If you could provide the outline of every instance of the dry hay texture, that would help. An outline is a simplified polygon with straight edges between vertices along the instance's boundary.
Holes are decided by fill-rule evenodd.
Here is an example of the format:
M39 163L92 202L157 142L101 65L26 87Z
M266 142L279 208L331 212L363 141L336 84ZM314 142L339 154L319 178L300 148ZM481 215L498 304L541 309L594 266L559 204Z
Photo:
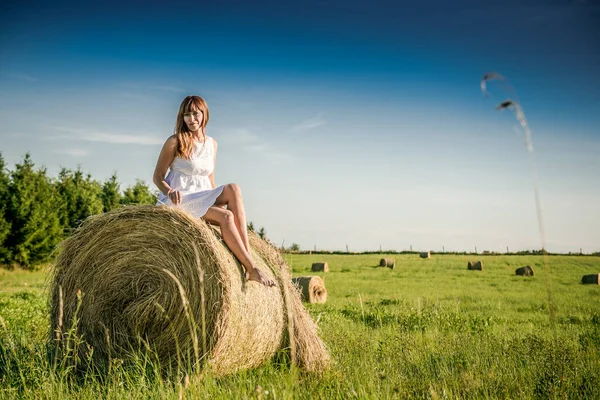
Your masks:
M311 267L311 271L314 272L329 272L329 267L327 262L322 262L318 263L313 263Z
M517 268L515 272L517 276L534 276L534 271L532 267L528 265L518 268Z
M395 265L395 260L390 258L382 258L380 261L379 266L383 267L387 267L391 269L394 269Z
M302 300L311 303L325 303L327 299L327 291L324 282L322 278L318 276L308 276L304 277L297 277L292 279L294 283L298 288L301 294Z
M469 261L468 264L468 270L479 270L479 271L483 270L482 262L480 261L473 262Z
M89 218L63 243L53 271L51 289L51 338L59 337L57 349L64 351L68 346L69 335L64 333L74 325L78 336L87 344L78 347L77 353L82 360L88 357L89 346L93 347L91 364L101 369L110 363L111 358L127 359L139 350L149 349L163 369L173 370L192 365L203 365L219 375L259 366L270 360L280 348L288 349L292 362L307 371L320 372L327 368L331 357L317 333L317 327L303 306L299 295L293 285L288 267L274 247L249 231L252 254L257 265L277 285L271 288L245 280L243 268L222 241L218 229L173 208L150 206L129 206Z
M581 283L584 284L600 284L600 274L591 274L589 275L584 275L582 278Z
M428 252L421 252L420 254L420 258L424 258L426 259L430 258L430 251L426 251Z

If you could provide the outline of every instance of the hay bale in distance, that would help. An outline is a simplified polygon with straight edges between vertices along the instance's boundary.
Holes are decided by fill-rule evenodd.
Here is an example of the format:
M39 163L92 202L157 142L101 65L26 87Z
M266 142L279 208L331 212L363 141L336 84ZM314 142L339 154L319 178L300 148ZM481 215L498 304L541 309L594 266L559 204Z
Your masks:
M429 259L431 256L430 251L426 251L428 252L421 252L420 254L420 258Z
M387 267L391 269L394 269L395 265L395 260L391 258L382 258L380 261L379 266L383 267Z
M600 284L600 274L590 274L588 275L584 275L582 278L581 283L584 284L596 284L596 285Z
M311 271L314 272L329 272L329 267L327 262L321 262L317 263L313 263L311 267Z
M295 285L300 289L301 293L302 300L306 302L313 303L325 303L327 299L327 291L324 282L322 278L318 276L307 276L305 277L297 277L292 279Z
M483 269L481 261L477 261L473 262L469 261L468 264L468 270L477 270L481 271Z
M53 270L51 290L51 338L58 331L60 339L58 349L65 351L66 333L72 326L77 311L77 332L84 344L76 349L81 360L88 359L89 346L93 347L91 363L102 371L113 358L127 359L138 350L149 349L164 370L176 370L203 362L215 373L220 375L258 366L270 360L281 347L288 347L287 341L304 343L298 353L298 364L306 370L321 371L328 365L329 355L291 282L287 265L256 254L259 245L277 253L271 246L250 232L251 248L257 266L277 284L270 289L256 282L245 282L243 268L222 242L215 230L202 220L195 219L173 207L129 206L88 218L71 237L63 242ZM294 323L294 333L288 337L284 329ZM315 353L307 356L300 354L307 349Z
M534 271L532 267L528 265L518 268L517 268L515 272L517 276L534 276Z

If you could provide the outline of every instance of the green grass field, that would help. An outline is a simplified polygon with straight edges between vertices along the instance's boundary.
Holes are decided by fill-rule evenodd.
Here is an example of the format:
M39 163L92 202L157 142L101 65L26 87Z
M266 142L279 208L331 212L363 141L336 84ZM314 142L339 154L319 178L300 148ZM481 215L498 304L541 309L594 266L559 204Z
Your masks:
M512 399L545 398L600 399L600 286L579 284L583 274L600 273L600 257L574 256L549 256L551 274L548 281L542 256L481 256L435 255L430 259L419 259L417 255L386 255L396 259L396 269L376 267L382 255L289 255L285 257L296 276L318 274L324 278L328 293L327 304L307 306L318 323L322 337L330 349L334 362L332 369L321 376L313 376L274 362L257 369L221 378L205 375L192 377L188 387L159 378L150 371L116 365L105 379L89 376L76 383L67 378L69 371L52 372L45 343L49 323L45 272L0 271L0 398L141 398L304 398L308 399L355 398L508 398ZM514 276L515 268L530 264L537 274L530 278ZM310 273L310 264L318 261L328 261L329 273ZM484 271L466 271L467 260L483 260ZM548 311L548 287L556 317L552 325Z

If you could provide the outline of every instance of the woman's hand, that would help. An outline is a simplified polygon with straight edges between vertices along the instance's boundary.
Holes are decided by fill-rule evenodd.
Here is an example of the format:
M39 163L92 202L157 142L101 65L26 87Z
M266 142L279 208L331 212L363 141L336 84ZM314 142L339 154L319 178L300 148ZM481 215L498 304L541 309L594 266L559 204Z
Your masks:
M248 272L247 273L247 279L250 281L256 281L266 286L270 287L275 286L275 285L274 281L268 278L260 269L254 268L254 269Z
M174 205L179 205L181 201L181 196L180 192L172 189L168 191L168 197Z

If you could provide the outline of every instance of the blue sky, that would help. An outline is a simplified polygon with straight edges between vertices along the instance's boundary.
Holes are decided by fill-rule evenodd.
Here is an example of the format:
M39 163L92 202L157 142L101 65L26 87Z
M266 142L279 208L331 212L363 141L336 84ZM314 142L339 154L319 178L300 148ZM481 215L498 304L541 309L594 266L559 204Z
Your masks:
M264 227L274 243L298 243L304 248L367 250L379 248L437 250L513 250L540 247L529 159L512 113L494 111L495 105L511 94L500 85L491 85L489 99L480 94L479 81L484 72L495 70L510 78L532 128L548 247L552 251L600 251L600 113L600 7L592 1L510 1L489 5L479 2L312 1L289 3L259 1L104 3L100 6L64 2L38 3L33 1L9 5L0 14L0 150L10 168L28 152L55 177L60 167L81 168L103 181L116 171L124 187L141 178L149 183L162 142L171 134L179 102L190 93L205 97L212 115L207 132L220 142L216 174L217 185L236 181L242 188L249 219Z

